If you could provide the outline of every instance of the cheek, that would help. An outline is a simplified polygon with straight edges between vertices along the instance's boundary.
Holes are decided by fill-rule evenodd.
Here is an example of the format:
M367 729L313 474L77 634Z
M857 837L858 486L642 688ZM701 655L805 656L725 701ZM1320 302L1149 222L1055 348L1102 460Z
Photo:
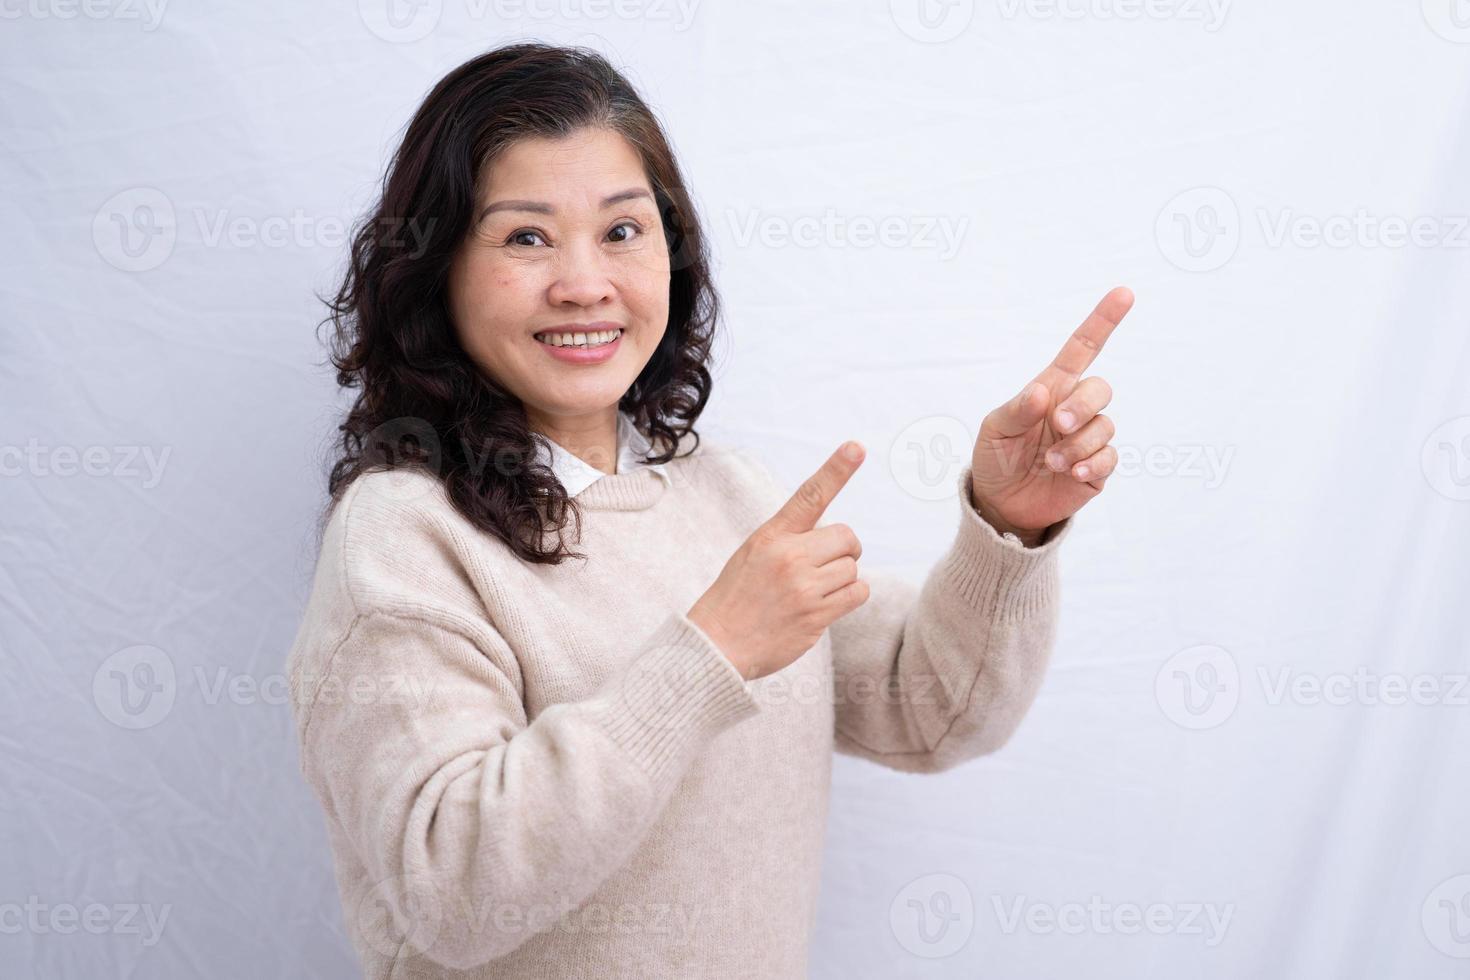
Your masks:
M517 266L510 263L487 261L469 269L466 281L471 316L476 320L492 322L517 315L533 305L544 292L540 271L528 266Z
M529 268L504 261L496 261L496 257L488 256L476 271L476 277L482 298L486 298L517 293L527 288L531 276Z
M657 313L667 308L670 286L670 275L666 268L649 269L646 265L631 270L625 281L624 289L629 301L645 314Z
M454 296L452 305L456 330L465 349L481 359L498 357L497 350L511 338L520 335L522 325L533 312L539 287L533 283L530 270L520 269L502 262L495 262L491 256L475 256L452 274Z

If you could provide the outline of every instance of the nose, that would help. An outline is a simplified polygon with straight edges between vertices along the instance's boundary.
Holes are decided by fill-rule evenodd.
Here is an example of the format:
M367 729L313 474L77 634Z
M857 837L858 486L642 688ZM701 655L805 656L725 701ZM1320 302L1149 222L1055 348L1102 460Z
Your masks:
M548 293L548 299L554 305L572 305L584 307L593 307L613 297L615 289L602 253L595 244L578 243L565 246L558 252L555 267L555 276Z

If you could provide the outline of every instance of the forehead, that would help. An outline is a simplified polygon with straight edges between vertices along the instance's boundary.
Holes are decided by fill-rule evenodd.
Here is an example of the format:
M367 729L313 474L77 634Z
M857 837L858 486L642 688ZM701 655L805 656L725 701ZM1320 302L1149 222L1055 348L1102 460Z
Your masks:
M586 207L612 193L632 187L649 187L642 161L632 144L619 134L605 129L584 129L563 138L528 137L511 144L492 161L483 174L481 199L485 202L511 197Z

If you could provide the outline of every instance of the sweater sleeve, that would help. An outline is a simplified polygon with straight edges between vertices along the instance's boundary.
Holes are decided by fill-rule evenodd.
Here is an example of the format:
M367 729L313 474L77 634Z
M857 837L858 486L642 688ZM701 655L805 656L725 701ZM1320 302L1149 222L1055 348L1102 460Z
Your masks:
M1058 617L1057 550L1071 528L1071 518L1052 526L1044 543L1032 549L1001 535L982 518L969 498L970 466L966 466L957 483L961 515L955 539L919 588L891 574L864 570L859 574L870 583L870 600L829 627L834 665L835 745L838 752L868 759L899 771L938 772L1001 747L1014 732L1039 690L1050 655Z
M712 737L759 710L744 680L707 636L681 613L670 613L602 687L584 700L554 705L528 721L519 691L520 675L511 650L491 622L449 609L376 601L360 605L347 627L329 642L309 639L291 681L304 690L300 725L302 769L334 821L369 870L361 896L348 897L349 908L376 906L395 943L405 942L438 964L461 970L504 956L586 900L612 872L624 864L651 828L691 760ZM325 663L318 675L301 665Z

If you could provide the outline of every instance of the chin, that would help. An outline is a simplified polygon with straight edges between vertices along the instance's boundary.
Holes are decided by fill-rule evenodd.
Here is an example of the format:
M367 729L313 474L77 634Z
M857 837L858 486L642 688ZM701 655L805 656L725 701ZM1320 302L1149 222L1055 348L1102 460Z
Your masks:
M631 378L627 385L609 384L599 384L571 392L563 390L546 393L539 402L547 411L567 415L583 415L598 412L617 405L632 383Z

